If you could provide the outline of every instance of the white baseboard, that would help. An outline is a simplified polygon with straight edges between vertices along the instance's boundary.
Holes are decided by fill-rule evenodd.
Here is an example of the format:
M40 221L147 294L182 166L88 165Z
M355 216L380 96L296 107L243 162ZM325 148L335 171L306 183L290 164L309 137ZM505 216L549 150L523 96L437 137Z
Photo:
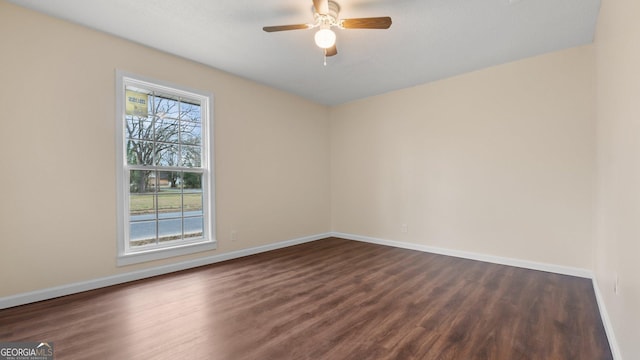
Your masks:
M606 334L608 339L609 344L614 360L622 360L621 352L620 352L611 321L608 314L596 277L594 276L592 280L598 307Z
M330 233L323 233L289 240L246 249L239 250L177 263L171 264L110 276L54 287L0 298L0 309L12 307L86 291L104 287L128 282L179 271L215 263L251 255L322 239L332 236Z
M332 232L330 236L341 238L401 248L468 259L523 268L543 271L591 279L593 278L593 272L586 269L570 267L552 264L529 261L525 260L501 257L491 255L462 251L436 247L413 243L401 242L390 240L358 235L336 232Z

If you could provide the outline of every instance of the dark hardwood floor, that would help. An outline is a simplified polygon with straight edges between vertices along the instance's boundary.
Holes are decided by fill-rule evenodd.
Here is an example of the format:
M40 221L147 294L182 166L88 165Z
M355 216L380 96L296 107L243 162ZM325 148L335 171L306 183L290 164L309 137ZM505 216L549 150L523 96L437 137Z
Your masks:
M346 240L331 238L204 267L8 309L0 310L0 341L53 341L56 359L278 359L464 359L581 359L612 359L598 311L591 280Z

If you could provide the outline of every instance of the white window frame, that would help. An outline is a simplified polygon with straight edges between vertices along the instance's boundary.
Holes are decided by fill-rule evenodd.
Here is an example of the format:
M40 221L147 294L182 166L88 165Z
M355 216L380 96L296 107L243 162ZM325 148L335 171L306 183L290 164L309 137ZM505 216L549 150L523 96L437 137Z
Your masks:
M215 249L216 245L215 208L213 149L213 98L212 94L125 72L116 69L116 157L117 211L117 265L121 266L184 255ZM202 162L203 176L202 180L203 202L203 239L179 242L169 246L164 245L151 248L133 249L129 246L129 197L130 193L129 184L129 169L126 157L125 110L125 89L127 85L199 100L201 104L202 116L201 122L202 130Z

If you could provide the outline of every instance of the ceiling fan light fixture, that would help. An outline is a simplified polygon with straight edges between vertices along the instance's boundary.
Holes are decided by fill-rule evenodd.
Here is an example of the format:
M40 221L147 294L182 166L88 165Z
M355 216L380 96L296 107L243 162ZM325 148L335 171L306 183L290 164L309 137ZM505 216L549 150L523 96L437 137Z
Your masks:
M263 27L264 32L274 32L305 29L317 29L314 38L316 45L324 50L325 58L337 55L338 53L336 46L336 34L331 28L348 29L387 29L391 26L392 20L389 16L379 17L353 18L343 19L339 17L340 7L335 0L313 0L313 15L314 19L313 23L288 25L268 26Z
M335 45L336 39L336 34L332 30L327 27L324 27L317 31L314 37L316 45L321 48L326 49L331 47Z

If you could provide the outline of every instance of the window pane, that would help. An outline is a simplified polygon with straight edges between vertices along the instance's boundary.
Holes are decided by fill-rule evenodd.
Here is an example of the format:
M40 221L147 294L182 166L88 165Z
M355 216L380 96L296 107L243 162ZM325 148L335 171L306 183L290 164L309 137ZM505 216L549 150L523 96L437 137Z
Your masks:
M186 122L181 122L181 140L182 144L191 145L201 145L201 137L202 137L200 124L196 123Z
M174 217L178 217L182 216L182 194L179 188L169 188L161 191L158 195L158 211L163 214L169 214Z
M148 112L149 100L149 92L145 90L127 87L125 94L125 113L129 115L142 116L146 117L150 113Z
M202 237L204 236L203 227L204 229L203 222L203 216L197 217L184 217L184 238L186 239Z
M179 102L177 99L173 99L166 95L162 94L156 94L155 98L154 96L155 114L160 118L168 118L179 119Z
M191 146L184 145L182 148L182 166L189 167L201 167L201 147L197 146Z
M142 194L148 193L154 191L155 183L155 172L151 171L143 170L129 170L129 190L132 195L135 193Z
M153 131L152 122L146 117L130 116L126 116L126 123L125 136L130 139L153 140Z
M156 118L155 125L155 135L154 139L158 142L173 143L179 143L179 131L180 129L178 120Z
M193 190L185 189L183 197L185 216L189 216L202 215L203 205L203 199L202 192L197 190Z
M131 221L135 221L148 220L155 219L156 209L156 198L155 194L151 193L142 194L136 193L130 193L130 206L129 204L130 211Z
M176 240L182 240L182 218L173 218L171 219L164 219L158 221L158 237L160 242Z
M152 221L130 222L130 228L129 232L130 240L130 246L134 247L139 246L147 245L156 243L156 220Z
M179 193L182 186L181 173L180 171L161 171L159 177L161 179L163 179L160 189L161 192L177 192Z
M181 120L194 122L201 123L201 109L200 105L183 102L181 104Z
M153 162L153 144L152 142L133 140L127 140L127 160L128 164L133 165L151 165Z
M185 189L185 194L189 190L197 190L202 191L202 174L193 172L183 172L183 185ZM193 192L198 192L196 191L190 191Z
M156 165L161 166L178 166L180 162L179 159L179 145L175 144L156 143L157 161Z

